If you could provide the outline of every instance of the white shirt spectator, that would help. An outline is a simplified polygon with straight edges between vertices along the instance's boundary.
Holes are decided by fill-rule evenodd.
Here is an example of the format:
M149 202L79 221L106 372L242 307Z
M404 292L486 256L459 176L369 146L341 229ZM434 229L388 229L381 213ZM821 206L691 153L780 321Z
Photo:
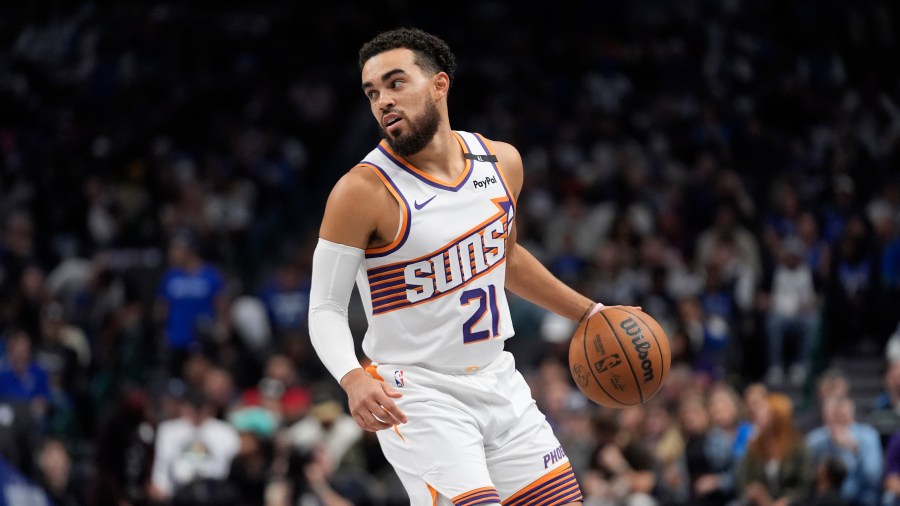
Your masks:
M778 266L773 276L772 293L772 311L783 316L795 316L807 312L815 307L816 295L812 272L808 266L804 263L791 268L783 264Z
M158 428L152 474L153 484L167 497L171 497L178 488L194 480L203 478L224 479L228 477L232 460L239 448L239 438L237 430L226 422L208 416L197 425L186 417L161 422Z

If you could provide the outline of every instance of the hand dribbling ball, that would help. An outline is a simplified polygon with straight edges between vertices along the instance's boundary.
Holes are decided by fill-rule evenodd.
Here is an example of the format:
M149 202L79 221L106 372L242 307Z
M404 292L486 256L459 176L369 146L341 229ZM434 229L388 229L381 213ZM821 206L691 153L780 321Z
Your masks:
M569 352L569 365L572 376L580 391L592 401L602 406L613 408L623 408L644 403L658 392L669 372L671 360L671 352L668 338L658 323L646 313L633 307L612 306L604 308L579 324L570 343Z

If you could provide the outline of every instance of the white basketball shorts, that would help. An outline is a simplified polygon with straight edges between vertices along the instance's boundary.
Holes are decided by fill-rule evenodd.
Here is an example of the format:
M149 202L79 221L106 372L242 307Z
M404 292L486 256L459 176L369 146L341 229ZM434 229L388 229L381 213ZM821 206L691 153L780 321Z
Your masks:
M367 369L372 376L386 382L404 395L395 401L408 418L408 423L377 432L383 452L400 477L414 506L437 505L473 506L500 503L509 506L554 506L582 500L581 492L565 453L543 414L538 410L527 383L516 369L513 356L504 351L497 359L481 369L470 373L447 373L416 366L383 364L373 365Z

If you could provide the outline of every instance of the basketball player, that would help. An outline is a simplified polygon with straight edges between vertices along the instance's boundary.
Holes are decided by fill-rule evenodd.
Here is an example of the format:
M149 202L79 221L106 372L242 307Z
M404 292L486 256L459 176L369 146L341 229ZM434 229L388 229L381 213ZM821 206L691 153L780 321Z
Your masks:
M560 282L516 241L515 209L523 181L522 159L514 146L451 128L448 116L448 97L455 67L455 57L443 40L417 29L398 29L378 35L360 49L361 87L385 139L335 185L327 202L313 264L309 325L313 344L324 364L347 393L350 411L361 428L376 432L384 453L400 477L414 505L543 505L581 504L582 495L568 460L502 342L513 335L505 289L576 322L603 308ZM362 296L369 324L362 347L373 363L364 371L355 354L346 311L355 281Z

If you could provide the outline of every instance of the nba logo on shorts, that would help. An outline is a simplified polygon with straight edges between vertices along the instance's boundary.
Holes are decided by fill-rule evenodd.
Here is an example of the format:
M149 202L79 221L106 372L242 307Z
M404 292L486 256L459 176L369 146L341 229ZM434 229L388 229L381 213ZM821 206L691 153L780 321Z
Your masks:
M397 387L402 387L405 385L404 374L403 370L397 370L394 374L395 384L396 382Z

